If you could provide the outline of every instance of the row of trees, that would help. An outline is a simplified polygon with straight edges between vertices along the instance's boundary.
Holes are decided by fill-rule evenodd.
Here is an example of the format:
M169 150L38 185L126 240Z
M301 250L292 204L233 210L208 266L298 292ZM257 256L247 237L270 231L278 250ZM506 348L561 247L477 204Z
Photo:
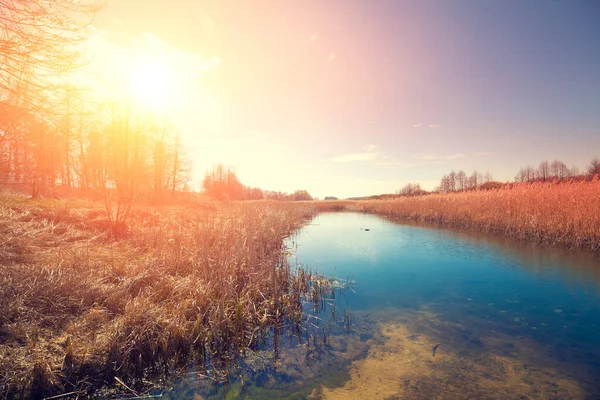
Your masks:
M492 175L488 172L483 174L475 170L471 175L467 175L464 171L461 170L457 172L453 170L448 174L443 176L441 180L440 186L433 189L433 192L443 192L447 193L478 189L488 182L492 182ZM396 192L396 195L405 196L417 196L430 193L422 189L419 183L409 183Z
M313 199L311 195L305 190L298 190L291 194L272 191L264 191L259 188L248 187L243 185L237 177L234 171L219 164L206 172L203 182L203 186L206 195L214 199L221 200L260 200L265 199L285 201L304 201Z
M471 175L467 175L463 170L456 172L454 170L442 177L440 185L435 191L446 192L453 192L477 189L484 184L493 181L492 175L488 172L483 174L475 170Z
M422 189L419 183L412 183L412 182L407 184L395 193L397 194L395 195L406 196L416 196L426 194L428 193Z
M310 201L314 199L306 190L296 190L295 192L290 194L281 192L269 191L264 192L265 199L284 201Z
M124 186L133 186L137 189L151 190L160 195L165 192L184 189L189 181L189 165L185 159L179 136L154 120L150 116L136 112L131 108L122 109L113 105L101 105L92 113L87 111L71 97L64 97L65 110L40 114L34 111L18 113L10 104L2 103L3 112L0 121L0 183L33 183L33 194L35 198L42 191L50 193L55 186L72 187L101 191L107 188L120 188Z
M515 182L551 181L578 178L590 178L596 175L600 175L600 159L594 158L587 167L584 174L580 173L578 168L574 166L570 168L563 162L559 160L555 160L551 162L546 161L542 161L537 168L529 165L521 167L515 178ZM490 188L494 186L492 176L489 172L482 174L477 171L468 176L462 171L452 171L441 179L441 185L433 191L436 192L453 192L483 188ZM405 195L413 195L414 189L416 184L409 184L399 191L398 194ZM496 186L501 184L495 182Z
M86 16L92 17L98 7L76 0L0 0L0 184L30 184L33 198L43 194L52 195L56 187L75 188L102 195L106 199L109 216L116 224L125 219L138 193L153 193L154 198L161 199L178 191L187 189L190 178L190 166L183 151L179 134L166 123L138 107L127 99L109 100L96 98L86 89L73 83L72 74L84 61L78 49L86 37L86 24L75 24L71 16L80 21Z
M521 167L515 177L515 182L532 182L537 180L541 181L545 181L558 179L559 180L571 178L579 175L579 170L574 165L571 169L563 162L559 160L555 160L552 162L542 161L537 168L530 165L528 165Z
M598 158L594 158L590 163L582 174L576 166L569 168L564 162L557 160L550 162L544 160L536 168L530 165L528 165L521 167L515 177L515 182L523 182L546 181L562 180L576 178L590 178L596 175L600 175L600 161Z

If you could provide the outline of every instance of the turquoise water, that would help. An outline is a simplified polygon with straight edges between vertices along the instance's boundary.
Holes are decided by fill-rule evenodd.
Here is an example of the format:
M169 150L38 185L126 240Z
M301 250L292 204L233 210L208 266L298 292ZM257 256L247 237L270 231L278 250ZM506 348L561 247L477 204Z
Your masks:
M350 213L331 213L322 215L301 231L296 239L296 249L292 261L327 275L354 279L356 293L348 297L348 304L352 310L375 309L385 306L419 309L426 304L432 312L455 314L457 303L469 304L479 315L483 312L493 314L503 310L526 320L532 326L549 325L541 331L557 336L575 336L587 339L591 344L600 345L600 295L597 284L600 273L600 260L571 255L533 246L520 246L509 241L479 239L443 230L396 224L376 216ZM588 271L582 271L582 262L588 266Z
M204 391L205 397L250 398L431 398L600 399L600 259L593 256L488 236L484 237L428 227L397 224L376 216L353 213L327 213L320 215L288 241L291 263L352 283L352 290L331 300L336 312L327 309L320 325L330 337L319 347L311 349L291 339L276 368L269 368L249 381L233 384L228 391ZM364 378L376 373L377 379Z
M588 398L599 398L600 376L600 293L599 288L600 260L594 257L497 238L459 234L452 231L397 224L373 215L345 213L328 213L320 216L298 234L293 262L315 269L321 273L354 280L356 289L345 301L352 311L374 311L386 307L404 310L428 310L444 323L461 323L471 337L471 342L479 343L490 332L500 332L519 340L528 340L540 346L550 360L563 362L564 373L573 375L574 369L580 374L574 378L586 389ZM452 337L447 337L448 344L456 340ZM435 340L444 341L443 333Z

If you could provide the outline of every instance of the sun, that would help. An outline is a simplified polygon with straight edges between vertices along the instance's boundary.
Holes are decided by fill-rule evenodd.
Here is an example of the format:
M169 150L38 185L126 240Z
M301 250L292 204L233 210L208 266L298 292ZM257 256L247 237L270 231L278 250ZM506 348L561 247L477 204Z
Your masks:
M72 78L78 85L86 88L97 104L105 105L107 111L115 112L124 117L129 115L134 116L136 121L160 129L173 137L177 136L190 158L200 160L208 157L212 151L210 142L224 130L226 108L221 86L213 74L222 62L216 54L207 56L176 47L168 42L152 35L143 35L124 42L115 42L105 35L95 34L87 44L90 59L90 63L82 68L80 75ZM194 179L203 179L204 171L198 162L194 170Z
M136 102L154 111L165 111L177 101L175 97L177 87L180 83L178 78L177 71L165 61L159 59L146 57L141 57L138 59L134 59L130 66L129 77L129 88Z

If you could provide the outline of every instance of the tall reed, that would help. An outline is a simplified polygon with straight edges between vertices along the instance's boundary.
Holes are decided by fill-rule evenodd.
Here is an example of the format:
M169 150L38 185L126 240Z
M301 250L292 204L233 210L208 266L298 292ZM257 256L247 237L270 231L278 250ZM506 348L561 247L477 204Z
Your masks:
M277 336L285 330L293 331L300 337L306 318L303 308L310 302L317 302L335 288L332 280L289 267L283 240L314 215L314 210L304 205L290 206L271 202L233 203L213 211L208 207L179 207L138 210L127 236L116 241L109 233L99 205L34 202L23 199L2 197L0 204L0 229L3 233L0 276L0 391L11 397L45 397L67 392L84 393L120 382L135 390L146 388L148 380L169 378L192 366L220 381L225 381L239 369L239 360L245 353L271 345L277 350Z
M451 227L497 233L516 238L550 244L559 244L575 248L600 252L600 182L597 178L591 181L580 181L568 183L541 182L506 185L501 188L487 191L473 191L412 197L401 197L389 200L379 200L356 202L353 208L361 212L374 213L398 219L437 223Z

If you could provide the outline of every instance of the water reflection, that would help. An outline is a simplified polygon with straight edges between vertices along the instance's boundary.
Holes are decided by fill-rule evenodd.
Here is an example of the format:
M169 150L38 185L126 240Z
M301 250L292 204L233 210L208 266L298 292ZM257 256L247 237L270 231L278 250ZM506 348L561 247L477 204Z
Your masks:
M446 229L436 228L440 234L453 240L471 243L479 247L488 247L505 259L507 267L519 268L533 272L543 276L551 276L558 272L562 274L562 278L570 285L578 285L586 290L593 290L600 295L600 259L597 254L578 250L570 250L562 246L541 246L535 243L516 240L498 235L482 235L471 232L462 232ZM420 226L415 224L411 226Z

